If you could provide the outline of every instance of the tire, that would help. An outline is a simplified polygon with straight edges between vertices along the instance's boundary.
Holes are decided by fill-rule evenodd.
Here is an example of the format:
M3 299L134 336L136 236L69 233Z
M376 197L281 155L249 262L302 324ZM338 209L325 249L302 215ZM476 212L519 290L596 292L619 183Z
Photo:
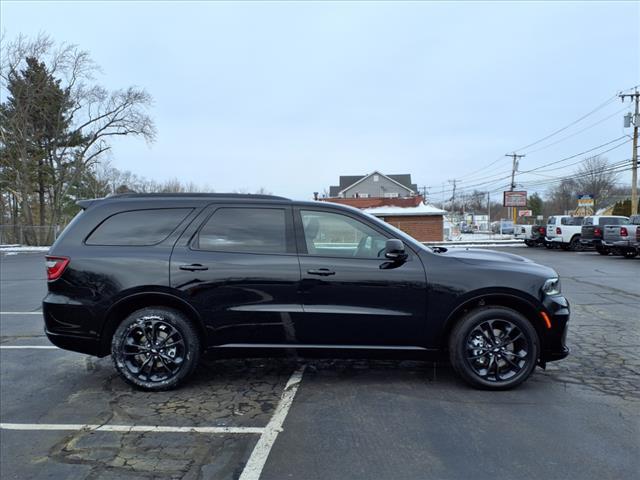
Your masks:
M465 315L454 328L449 338L449 354L451 363L454 369L461 378L473 387L488 390L504 390L513 388L519 385L529 377L535 368L539 352L539 341L535 329L523 315L509 308L489 306L474 310ZM505 340L505 336L513 341Z
M601 255L607 256L610 252L609 249L605 248L601 246L597 246L596 249L597 252Z
M549 249L553 249L554 247L553 243L549 242L545 242L544 247L545 245L545 248Z
M199 336L191 322L179 311L164 307L147 307L134 312L122 321L115 331L111 344L112 360L117 371L126 382L140 389L148 391L163 391L175 388L192 374L199 361L201 349L201 342ZM156 347L150 346L155 343Z
M577 235L572 238L570 243L569 246L569 250L574 251L583 251L584 249L580 241L580 237L581 236Z
M527 247L535 247L535 243L533 241L529 240L525 240L524 242Z

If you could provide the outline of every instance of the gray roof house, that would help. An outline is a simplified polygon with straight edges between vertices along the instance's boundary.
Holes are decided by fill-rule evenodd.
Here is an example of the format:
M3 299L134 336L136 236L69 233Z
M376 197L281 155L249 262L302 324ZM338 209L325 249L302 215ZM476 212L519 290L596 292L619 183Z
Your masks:
M329 197L334 198L397 198L416 196L418 189L416 184L411 183L411 174L385 175L377 171L375 171L367 175L349 176L340 176L339 185L329 187Z

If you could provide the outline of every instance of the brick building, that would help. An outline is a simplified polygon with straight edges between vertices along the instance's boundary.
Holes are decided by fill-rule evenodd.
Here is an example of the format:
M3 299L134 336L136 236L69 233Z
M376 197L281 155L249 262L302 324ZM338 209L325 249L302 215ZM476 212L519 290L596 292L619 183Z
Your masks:
M340 186L334 186L330 188L330 197L320 199L324 201L343 204L358 208L379 218L402 230L421 242L436 241L443 241L443 222L445 211L424 203L423 197L417 194L417 187L411 183L411 176L407 174L386 176L377 171L368 175L360 176L340 176Z

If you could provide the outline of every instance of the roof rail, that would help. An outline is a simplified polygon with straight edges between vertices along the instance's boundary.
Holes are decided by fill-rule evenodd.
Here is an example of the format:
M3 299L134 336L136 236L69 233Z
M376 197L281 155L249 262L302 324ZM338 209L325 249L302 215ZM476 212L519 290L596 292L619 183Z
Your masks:
M227 193L191 193L187 192L169 193L164 193L158 192L156 193L124 193L111 195L104 198L142 198L165 197L173 197L180 198L185 197L208 198L236 198L259 199L291 200L287 198L273 195L257 194Z

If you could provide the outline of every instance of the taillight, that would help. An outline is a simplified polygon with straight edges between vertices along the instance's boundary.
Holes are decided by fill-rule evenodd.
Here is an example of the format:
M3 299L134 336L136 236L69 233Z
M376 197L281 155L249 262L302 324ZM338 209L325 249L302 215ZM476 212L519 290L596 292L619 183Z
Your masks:
M561 235L562 233L562 231L560 227L557 227L556 229L556 233L557 235Z
M626 228L627 227L621 227L620 230L620 236L626 237L628 236L628 232Z
M67 257L45 256L46 260L47 280L52 281L58 279L62 274L66 268L70 261L71 260Z
M595 229L594 227L594 236L600 236L602 232L601 229L596 227Z
M540 227L539 230L540 234L545 235L546 233L546 228L544 227Z

